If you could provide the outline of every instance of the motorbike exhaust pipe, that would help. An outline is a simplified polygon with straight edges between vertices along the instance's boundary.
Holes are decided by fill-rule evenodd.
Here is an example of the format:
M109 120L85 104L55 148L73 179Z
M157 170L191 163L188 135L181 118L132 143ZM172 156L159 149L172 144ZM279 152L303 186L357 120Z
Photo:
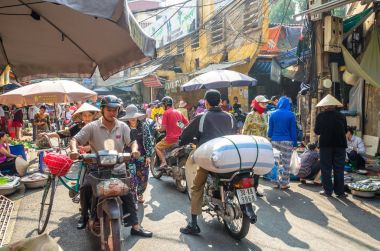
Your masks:
M257 216L254 211L252 205L253 204L243 204L245 205L241 205L241 209L244 214L249 218L251 224L255 224L257 221Z

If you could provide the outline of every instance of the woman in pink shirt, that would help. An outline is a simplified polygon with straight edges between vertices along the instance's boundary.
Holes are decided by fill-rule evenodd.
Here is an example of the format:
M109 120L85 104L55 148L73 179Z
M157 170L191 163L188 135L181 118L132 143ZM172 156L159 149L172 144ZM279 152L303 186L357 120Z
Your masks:
M8 143L8 139L4 132L0 132L0 172L3 174L13 175L17 175L17 173L15 165L15 159L18 157L22 157L10 153L9 145Z

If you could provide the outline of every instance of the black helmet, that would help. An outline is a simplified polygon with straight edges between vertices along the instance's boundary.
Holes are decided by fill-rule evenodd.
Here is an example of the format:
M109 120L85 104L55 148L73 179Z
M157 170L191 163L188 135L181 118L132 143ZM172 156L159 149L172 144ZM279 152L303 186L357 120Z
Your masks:
M163 105L172 106L173 104L173 99L169 96L165 96L161 101Z
M120 99L113 95L106 95L108 96L104 96L101 100L100 108L101 106L101 108L107 106L107 107L116 108L120 108L122 105L121 99Z

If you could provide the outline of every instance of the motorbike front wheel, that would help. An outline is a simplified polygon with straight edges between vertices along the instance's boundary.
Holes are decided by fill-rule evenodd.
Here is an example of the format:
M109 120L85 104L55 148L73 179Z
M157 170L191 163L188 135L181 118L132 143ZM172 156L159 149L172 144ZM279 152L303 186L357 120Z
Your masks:
M234 197L233 204L237 206L233 207L240 211L234 213L239 215L241 216L236 219L231 220L233 221L228 221L224 220L224 224L227 231L233 238L239 240L243 238L245 238L249 231L250 223L249 217L247 216L241 211L237 196L235 195Z
M150 167L151 172L154 178L159 179L162 177L163 173L163 171L158 171L157 168L158 167L160 166L160 161L157 155L155 154L154 156L151 164Z
M111 219L107 216L105 216L104 221L105 224L104 229L105 229L104 234L104 238L106 242L106 251L119 251L123 250L122 243L123 245L123 239L122 241L120 232L121 228L121 224L119 220L120 219Z

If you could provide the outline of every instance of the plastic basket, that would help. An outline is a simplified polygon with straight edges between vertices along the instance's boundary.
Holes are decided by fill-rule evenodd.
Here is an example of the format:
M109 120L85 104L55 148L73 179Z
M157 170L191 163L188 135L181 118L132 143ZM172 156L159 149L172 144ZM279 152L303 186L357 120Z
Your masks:
M129 178L125 176L115 175L104 175L104 173L98 172L91 172L89 175L90 182L92 187L93 194L97 197L115 197L122 196L128 194L129 190ZM108 178L104 178L107 177L108 176Z
M51 174L58 176L62 176L66 175L71 166L73 162L68 156L60 154L54 153L46 153L48 154L44 157L44 161L48 168Z

